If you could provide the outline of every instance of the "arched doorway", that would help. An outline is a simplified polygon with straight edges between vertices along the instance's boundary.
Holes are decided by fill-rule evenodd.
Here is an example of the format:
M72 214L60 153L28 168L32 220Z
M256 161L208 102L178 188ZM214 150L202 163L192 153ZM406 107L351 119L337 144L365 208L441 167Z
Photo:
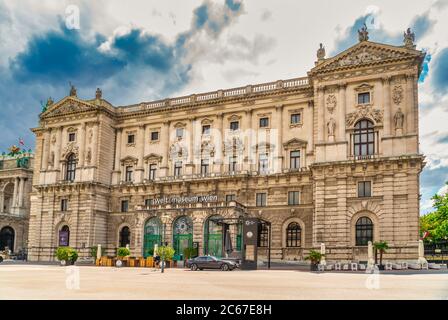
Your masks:
M175 252L174 259L179 260L182 254L183 255L184 249L193 247L193 223L191 218L187 216L181 216L174 221L173 226L173 245Z
M162 224L159 218L154 217L147 220L145 224L144 231L144 237L143 256L145 257L153 255L154 251L154 245L156 244L161 245L162 239Z
M3 212L10 213L11 213L11 209L13 205L13 201L14 185L13 183L8 183L4 189L4 197Z
M212 255L218 257L222 257L223 240L222 225L217 224L216 219L223 218L218 215L213 215L206 220L204 224L204 254L208 255Z
M9 226L5 226L7 227L3 227L0 231L0 251L1 251L5 250L6 246L11 252L14 252L14 248L15 232L13 228Z
M131 233L129 228L128 226L124 226L120 231L119 236L119 246L121 247L125 247L128 245L130 245L130 237Z
M59 234L59 242L58 240L59 246L69 246L70 230L68 226L66 225L65 225L60 229Z

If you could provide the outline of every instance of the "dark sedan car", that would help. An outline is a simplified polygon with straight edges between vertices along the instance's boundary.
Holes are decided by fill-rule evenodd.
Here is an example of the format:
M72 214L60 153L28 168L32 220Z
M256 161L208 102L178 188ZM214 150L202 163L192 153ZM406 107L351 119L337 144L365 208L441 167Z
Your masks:
M233 269L237 268L237 264L235 262L226 260L219 259L213 256L199 256L192 259L187 260L187 266L193 271L207 269L219 269L223 271L233 270Z

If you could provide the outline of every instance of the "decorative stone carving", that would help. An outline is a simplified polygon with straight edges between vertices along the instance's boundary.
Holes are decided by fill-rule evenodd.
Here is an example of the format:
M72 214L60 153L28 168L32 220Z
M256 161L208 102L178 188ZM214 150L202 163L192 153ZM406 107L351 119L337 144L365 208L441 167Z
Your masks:
M414 49L415 48L414 43L415 39L415 35L411 30L409 27L404 33L404 37L403 41L406 48Z
M74 153L76 158L78 158L79 150L78 146L74 144L76 143L74 142L70 142L64 147L63 152L63 158L66 158L70 153Z
M392 98L395 104L398 105L402 102L403 96L403 89L401 85L395 85L392 92Z
M201 155L206 155L212 157L214 156L215 148L212 142L208 141L203 141L201 144L201 149L200 151Z
M51 138L51 143L53 146L56 142L56 136L54 133Z
M336 124L335 120L333 118L329 118L331 119L327 122L327 126L328 136L330 137L334 137L335 134Z
M93 140L93 130L91 127L88 132L88 138L89 144L91 144Z
M244 145L240 137L232 137L234 138L227 139L224 143L224 150L226 153L230 153L234 151L239 152L237 153L242 153L244 149Z
M317 51L317 57L319 61L325 59L326 51L325 53L325 48L321 42L320 45L320 46L318 50Z
M55 156L54 151L51 151L50 156L48 161L48 165L52 167L54 166L54 162Z
M357 111L347 114L346 119L346 125L349 127L353 126L359 119L364 118L369 118L373 120L377 124L378 124L382 123L383 119L383 114L382 110L377 109L373 109L370 105L365 105L367 106L362 106L358 107Z
M170 159L174 159L187 158L188 156L188 150L185 146L184 144L179 141L175 141L170 147L169 153L170 157Z
M90 147L89 147L86 153L85 161L87 165L90 165L92 158L92 152Z
M366 24L364 23L363 27L359 30L358 29L358 34L359 42L367 41L369 40L367 28Z
M77 96L77 91L74 85L70 84L71 88L70 89L70 96L75 97Z
M404 115L401 110L401 108L398 108L397 112L395 113L394 118L395 129L402 129L403 127L404 119Z
M337 105L337 100L335 95L334 94L330 94L327 98L326 103L328 112L329 110L330 114L332 114Z

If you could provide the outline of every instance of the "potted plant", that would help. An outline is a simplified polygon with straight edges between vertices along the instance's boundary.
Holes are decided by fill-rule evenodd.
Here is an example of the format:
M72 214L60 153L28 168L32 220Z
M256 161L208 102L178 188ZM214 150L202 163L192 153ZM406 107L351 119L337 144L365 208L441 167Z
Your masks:
M372 243L375 250L375 264L377 264L377 255L379 251L380 257L380 262L379 267L378 265L379 270L384 270L384 266L382 263L383 253L385 253L387 249L389 249L388 243L385 241L380 241Z
M314 250L310 250L309 255L305 257L305 260L310 260L311 263L310 268L311 271L317 271L318 269L318 265L324 255L318 251Z
M124 247L121 247L117 249L117 259L118 257L116 264L117 267L122 267L120 266L126 265L126 261L124 258L130 255L130 251L128 248Z
M175 252L175 250L170 246L160 246L157 250L158 255L161 257L162 270L164 269L162 268L166 266L169 267L170 265L170 260L171 262L174 256Z
M70 247L59 247L56 251L56 255L57 259L61 262L61 265L74 265L74 264L78 258L78 254L76 250Z

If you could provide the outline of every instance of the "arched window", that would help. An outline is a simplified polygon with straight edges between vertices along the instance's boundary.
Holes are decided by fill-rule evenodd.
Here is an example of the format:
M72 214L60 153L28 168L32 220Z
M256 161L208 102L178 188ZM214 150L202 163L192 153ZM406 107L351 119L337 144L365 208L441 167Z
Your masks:
M4 249L7 248L13 252L14 252L14 246L15 234L14 229L8 226L1 228L0 235L0 251L6 250Z
M75 180L76 168L76 162L75 153L74 155L73 153L68 156L66 166L66 175L65 180L67 181L71 181L71 182Z
M296 222L291 222L288 226L286 230L286 243L287 247L300 247L301 245L301 229L300 225Z
M373 155L375 152L375 144L373 123L368 120L364 119L359 121L355 124L354 139L354 156L360 156Z
M129 227L125 226L121 229L119 236L119 243L120 247L125 247L130 244L130 231Z
M362 217L357 220L356 225L356 246L366 246L368 243L368 241L373 241L373 224L371 220L367 217Z
M59 232L59 246L69 246L69 242L70 232L69 228L66 224L65 226L63 226Z

